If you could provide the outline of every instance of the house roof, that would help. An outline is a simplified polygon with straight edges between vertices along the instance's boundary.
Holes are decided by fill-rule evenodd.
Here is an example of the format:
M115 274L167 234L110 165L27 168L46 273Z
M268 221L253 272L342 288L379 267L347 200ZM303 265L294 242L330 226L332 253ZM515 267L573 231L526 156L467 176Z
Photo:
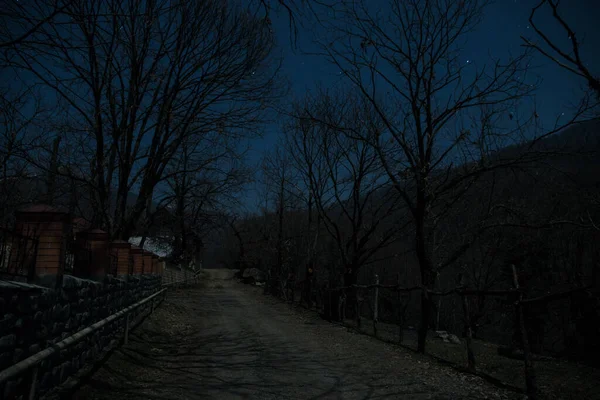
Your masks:
M174 251L170 243L172 238L155 238L147 237L144 243L143 249L153 253L160 257L168 257ZM140 245L142 237L138 236L134 237L130 237L128 241L136 247Z

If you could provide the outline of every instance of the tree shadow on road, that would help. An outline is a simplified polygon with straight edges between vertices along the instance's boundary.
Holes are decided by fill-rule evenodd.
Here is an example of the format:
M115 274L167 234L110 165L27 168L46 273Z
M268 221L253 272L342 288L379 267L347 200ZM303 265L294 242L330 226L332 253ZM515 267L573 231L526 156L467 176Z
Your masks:
M116 399L121 398L144 399L368 399L449 399L458 397L432 393L422 380L407 376L401 378L391 377L376 365L369 365L370 371L365 374L365 365L368 361L355 354L333 358L311 351L300 343L284 340L278 334L258 333L253 329L224 330L217 326L196 326L166 335L166 327L157 317L152 323L147 323L131 335L129 344L116 350L108 361L78 390L73 399ZM214 315L208 315L219 310L195 310L204 314L200 319L219 319Z

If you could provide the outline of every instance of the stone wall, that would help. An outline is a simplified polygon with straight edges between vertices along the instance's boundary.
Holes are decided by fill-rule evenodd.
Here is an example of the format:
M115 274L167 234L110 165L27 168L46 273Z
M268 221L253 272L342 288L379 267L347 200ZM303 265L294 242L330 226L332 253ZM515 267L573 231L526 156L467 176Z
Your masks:
M82 329L160 290L161 286L161 275L128 276L127 281L108 276L101 282L77 278L66 274L63 278L62 287L58 290L17 282L0 281L0 370L4 370L14 364L64 339ZM102 350L115 338L124 331L124 318L76 344L42 362L38 374L39 395L44 393L63 382L87 363L95 360ZM13 399L26 394L29 387L29 374L25 373L19 377L0 386L0 398ZM134 316L145 311L140 309Z

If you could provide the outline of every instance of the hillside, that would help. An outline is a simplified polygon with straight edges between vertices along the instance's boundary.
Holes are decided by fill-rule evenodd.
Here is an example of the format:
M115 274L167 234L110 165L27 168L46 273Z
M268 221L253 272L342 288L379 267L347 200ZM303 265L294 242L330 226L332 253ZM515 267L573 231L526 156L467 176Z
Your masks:
M513 287L509 264L516 264L528 296L542 295L549 291L596 282L600 234L592 226L590 221L600 221L600 186L600 120L595 120L573 126L532 146L528 143L501 150L494 156L505 160L528 153L527 161L510 168L494 170L481 175L445 214L441 205L431 211L436 215L435 264L447 259L458 249L468 243L467 249L447 267L441 270L437 285L442 289L454 288L458 272L464 274L470 287L484 289L501 289ZM534 351L585 359L591 354L587 349L598 346L592 328L597 321L600 310L588 310L581 298L571 298L533 309L528 320L534 334L532 344ZM211 263L233 266L243 254L243 261L259 268L268 268L274 261L276 215L269 214L238 222L239 237L230 231L214 242L208 252L216 258ZM418 266L413 251L413 229L410 225L399 233L399 239L374 257L380 260L362 268L359 278L363 283L372 283L376 272L383 284L395 284L400 273L402 285L409 286L419 283ZM504 299L473 299L471 311L481 339L504 344L511 344L514 320L511 308ZM296 269L299 280L303 279L307 243L303 231L308 216L305 211L296 210L285 214L285 237L290 239L287 262ZM462 306L459 297L448 297L437 303L433 325L459 334L463 331ZM319 258L316 273L317 285L323 285L342 267L331 240L325 230L320 237L318 245ZM405 318L405 324L416 326L420 317L418 295L409 297ZM397 294L381 292L389 304L381 314L396 322L399 304ZM408 217L407 209L401 206L390 219L402 220ZM578 312L588 315L582 320L576 320ZM455 173L460 173L463 166L458 166Z

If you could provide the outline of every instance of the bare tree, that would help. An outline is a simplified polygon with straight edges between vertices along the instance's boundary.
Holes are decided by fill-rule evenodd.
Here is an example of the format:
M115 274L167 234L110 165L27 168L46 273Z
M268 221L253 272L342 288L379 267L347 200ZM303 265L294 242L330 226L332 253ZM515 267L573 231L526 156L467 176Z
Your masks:
M283 10L287 16L288 21L289 35L290 42L294 50L297 46L298 34L298 28L302 23L305 18L318 17L318 10L323 7L330 7L338 0L258 0L264 10L267 20L271 21L270 17L272 12L278 13Z
M338 11L341 18L327 24L335 38L321 40L323 53L361 94L382 124L369 136L348 132L354 138L370 144L376 152L389 178L412 218L414 229L414 246L422 287L433 288L437 271L451 265L468 249L476 234L456 240L443 251L434 251L442 218L486 171L514 165L516 159L494 152L499 148L526 138L525 127L535 127L528 138L532 140L541 129L534 108L525 101L536 87L527 76L527 54L503 62L495 59L489 66L464 58L460 51L467 36L480 21L487 2L478 0L448 1L392 0L385 12L365 2L341 2ZM431 316L431 299L423 289L421 301L421 323L419 329L418 351L424 352L426 336ZM470 227L476 232L483 227L480 219L472 218Z
M590 89L595 92L596 96L600 99L600 77L596 75L590 70L589 65L581 56L581 42L580 38L572 27L559 12L559 0L541 0L532 10L529 17L529 23L537 35L541 39L541 43L532 41L531 39L521 36L525 46L529 48L533 49L552 61L562 68L580 77L585 80ZM551 10L553 18L565 34L567 34L571 45L569 49L563 49L544 32L535 22L535 15L544 8Z
M245 254L246 256L245 250L244 241L242 237L242 232L238 229L236 225L236 221L237 217L233 216L227 220L229 220L229 225L236 239L238 246L238 256L235 262L234 267L240 270L240 272L242 275L245 268Z
M187 138L218 132L233 135L251 134L264 115L267 103L273 98L273 83L279 64L270 57L273 47L273 36L264 20L253 16L250 9L220 1L188 2L174 0L112 1L102 2L73 1L53 23L44 25L32 34L31 44L13 49L12 65L17 70L32 73L51 96L55 96L63 107L56 129L67 140L60 162L92 187L96 225L104 227L116 237L127 238L143 216L158 184L170 176L165 172ZM126 200L133 189L139 193L131 207Z
M288 133L291 152L295 158L295 163L308 183L316 207L325 228L333 240L341 261L345 286L356 284L358 273L364 266L374 262L380 251L395 240L399 223L388 223L395 210L394 193L389 191L389 180L374 148L365 142L352 139L344 132L352 132L368 137L376 132L378 123L371 105L360 96L356 96L352 91L342 92L322 92L313 97L307 96L302 104L298 104Z
M197 241L214 229L221 219L222 214L237 204L236 195L250 179L250 174L243 165L241 161L242 154L236 153L236 150L222 134L218 134L208 137L196 138L192 141L185 141L168 171L173 171L173 175L166 180L167 191L161 196L161 203L167 204L173 215L177 225L173 233L174 257L180 258L188 254L188 239L190 235Z
M298 233L294 226L296 221L290 219L292 209L295 208L298 199L293 182L294 178L291 162L291 156L288 150L279 142L273 150L264 156L261 166L263 181L267 203L265 209L265 218L270 213L266 210L273 210L273 216L275 220L270 224L274 227L271 237L274 258L267 267L267 284L265 288L274 294L286 296L284 288L289 274L297 272L290 263L291 247L291 232Z
M553 62L561 68L568 71L584 80L592 93L600 101L600 78L597 74L598 72L590 69L590 64L582 57L581 50L582 42L581 37L559 11L559 0L541 0L531 11L529 18L529 22L540 41L535 41L531 38L521 37L524 42L524 46L534 50ZM545 8L551 11L553 19L568 37L570 44L570 48L563 48L535 23L536 14ZM590 106L594 112L591 117L598 117L598 103ZM596 230L600 230L592 218L588 212L588 219L591 224ZM592 202L598 203L600 196L596 195L592 195ZM589 101L586 94L583 101Z
M4 48L27 44L27 41L41 28L46 24L52 23L55 18L66 10L71 0L34 0L32 1L4 0L0 9L0 48Z
M14 211L20 206L31 202L36 196L36 189L45 182L44 177L38 177L41 171L25 162L25 155L35 149L37 143L43 140L43 129L37 124L38 118L42 118L47 115L47 109L33 88L26 88L17 92L3 87L0 91L0 202L2 209L0 216L0 224L5 225L11 218Z

